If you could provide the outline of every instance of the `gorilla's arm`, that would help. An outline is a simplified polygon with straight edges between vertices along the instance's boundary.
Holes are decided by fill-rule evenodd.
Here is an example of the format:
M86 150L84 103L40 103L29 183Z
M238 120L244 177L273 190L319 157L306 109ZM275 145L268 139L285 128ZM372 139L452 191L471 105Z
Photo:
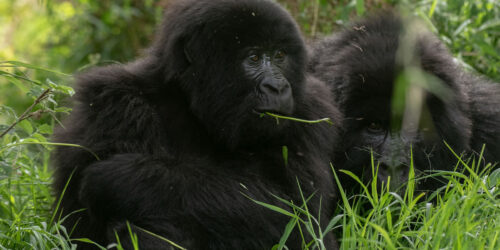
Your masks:
M82 173L83 178L79 196L82 203L90 208L90 212L101 217L133 218L142 214L156 212L158 207L163 207L168 214L170 209L178 209L168 204L181 204L181 200L186 204L198 204L198 206L191 206L191 209L211 210L209 207L200 207L200 204L223 203L229 199L234 200L240 199L232 196L240 196L237 190L241 190L240 183L246 186L239 174L236 174L225 166L220 165L234 165L238 163L224 162L218 165L208 159L175 160L171 159L156 159L151 156L140 154L117 154L106 160L97 162L87 167ZM245 173L244 166L245 162L239 162L241 172ZM245 176L247 183L249 176ZM228 206L232 202L227 202Z
M82 184L79 190L79 201L88 209L87 213L98 220L108 221L106 232L108 240L114 239L115 232L119 237L122 245L127 249L132 248L129 230L122 218L127 218L131 228L138 237L141 248L151 249L163 246L168 249L169 243L161 241L139 229L142 228L159 235L168 235L183 247L192 247L188 242L191 235L176 229L182 221L190 223L185 217L175 217L175 208L170 204L181 204L186 187L179 179L190 183L198 177L194 174L186 175L182 172L176 171L176 167L183 168L184 173L188 173L189 166L175 166L174 162L167 168L168 162L152 158L148 156L139 154L122 154L113 156L107 160L98 162L86 167L82 174Z
M82 184L79 191L79 199L84 206L89 208L89 212L99 218L107 218L111 217L124 218L131 218L149 210L151 206L155 207L164 202L164 198L171 199L174 197L170 193L171 184L175 183L175 175L169 175L171 179L168 178L169 171L161 165L160 161L151 159L147 156L139 154L122 154L113 156L106 160L97 162L85 168L82 172ZM152 199L149 197L157 197Z
M102 160L107 160L110 156L119 152L132 152L136 153L147 152L151 154L159 154L164 151L159 140L162 133L156 110L144 97L143 89L138 77L120 65L113 65L91 70L77 76L75 87L77 92L73 99L75 102L71 116L65 122L65 126L57 128L53 137L56 142L76 144L83 146L90 150ZM94 155L83 149L74 147L59 147L51 157L57 167L53 185L56 192L56 197L62 197L61 217L65 217L64 224L71 228L78 224L79 230L75 230L71 237L88 237L103 245L106 241L103 236L105 228L104 221L92 220L89 214L85 212L69 214L85 207L78 198L81 183L83 183L81 172L99 160Z
M190 242L191 236L184 228L199 228L209 228L217 223L217 218L223 216L225 220L235 224L245 225L245 219L258 220L262 218L274 220L276 224L283 219L279 214L269 215L273 212L248 200L241 192L256 200L273 200L270 195L278 192L273 186L262 182L258 177L247 174L245 169L242 165L251 163L227 161L218 166L208 159L193 159L189 161L183 160L155 159L150 156L139 154L121 154L112 156L109 160L97 162L87 167L82 174L82 185L79 192L79 198L82 204L89 209L89 213L95 218L113 222L108 227L108 237L112 239L115 230L127 238L128 228L123 223L123 218L127 218L133 227L143 228L160 235L168 235L173 240L185 247L193 247ZM226 238L229 234L233 240L246 234L239 232L228 232L223 233ZM253 233L268 230L268 228L249 228L245 229ZM142 237L150 237L138 230L134 232L139 233L140 241L149 242ZM228 169L229 165L236 165L238 169ZM214 242L224 242L223 238ZM289 200L291 197L280 197Z
M82 205L88 209L87 213L94 219L108 222L105 229L108 240L114 239L116 234L119 238L122 245L127 249L133 249L130 239L129 225L138 238L141 248L150 249L169 249L169 244L139 229L142 228L160 235L168 235L173 238L184 247L190 247L185 240L190 236L178 233L173 220L169 219L169 223L165 223L163 216L158 214L157 211L168 211L167 209L163 210L154 209L168 204L168 200L175 204L177 201L171 185L175 177L167 178L168 171L156 160L151 159L144 155L138 154L123 154L114 156L107 160L97 162L85 168L81 175L82 179L78 194L78 198ZM121 218L127 218L128 226Z

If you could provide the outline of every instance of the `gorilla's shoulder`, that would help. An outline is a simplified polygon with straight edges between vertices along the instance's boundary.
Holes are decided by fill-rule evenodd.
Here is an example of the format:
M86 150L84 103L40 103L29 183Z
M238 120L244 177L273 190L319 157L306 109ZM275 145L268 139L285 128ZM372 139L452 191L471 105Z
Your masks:
M305 92L305 94L308 98L310 100L316 104L325 104L320 106L328 106L326 107L332 106L333 109L333 105L330 104L332 97L331 90L330 86L328 86L323 82L312 76L307 76Z
M75 89L77 93L75 99L81 102L88 102L89 100L93 100L97 98L110 98L110 96L119 95L139 95L142 91L144 80L136 74L133 73L127 65L118 64L108 65L109 66L96 67L76 75Z
M90 69L76 75L76 83L78 88L90 88L88 89L97 88L109 87L118 88L126 88L132 85L133 82L137 80L135 75L129 70L126 65L120 64L113 64L111 65L96 67Z

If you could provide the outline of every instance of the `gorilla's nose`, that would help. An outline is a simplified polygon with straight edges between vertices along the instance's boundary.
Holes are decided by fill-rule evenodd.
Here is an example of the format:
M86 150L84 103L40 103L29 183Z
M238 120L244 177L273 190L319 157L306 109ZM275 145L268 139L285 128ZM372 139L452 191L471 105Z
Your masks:
M280 96L291 95L290 84L285 80L280 80L276 79L272 80L268 79L262 82L260 86L260 91L265 94L271 96L275 95L276 96Z
M408 177L408 173L409 167L403 164L386 164L382 162L379 165L379 173L378 175L379 181L383 181L383 182L387 183L388 179L389 175L390 177L390 187L391 191L394 191L407 181Z
M266 100L260 109L263 109L270 112L275 112L287 115L292 113L293 109L293 99L291 87L288 81L284 79L271 79L267 78L269 79L264 79L259 86L259 90L261 94L265 96L264 100Z

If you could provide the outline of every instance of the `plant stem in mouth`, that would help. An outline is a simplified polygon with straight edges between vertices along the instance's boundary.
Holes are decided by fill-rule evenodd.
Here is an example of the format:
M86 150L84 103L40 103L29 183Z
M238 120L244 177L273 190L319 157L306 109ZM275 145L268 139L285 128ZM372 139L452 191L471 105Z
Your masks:
M266 115L273 117L277 119L282 119L291 120L293 121L305 123L312 124L324 122L329 123L327 124L333 125L333 123L330 118L325 118L314 120L308 120L297 118L280 115L268 112L265 112L260 114L261 118L262 117Z

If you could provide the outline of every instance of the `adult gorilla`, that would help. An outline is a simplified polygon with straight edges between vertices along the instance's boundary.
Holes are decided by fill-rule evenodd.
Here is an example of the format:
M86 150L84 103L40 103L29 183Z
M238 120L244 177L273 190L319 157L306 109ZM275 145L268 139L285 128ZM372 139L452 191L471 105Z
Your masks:
M175 2L166 13L166 18L152 47L144 58L128 65L115 65L95 69L79 76L77 82L76 104L71 115L56 135L58 141L85 146L99 156L100 162L88 152L77 148L58 148L55 154L56 173L54 186L58 196L63 195L61 207L66 228L70 230L77 224L72 237L87 237L101 244L114 242L116 233L126 248L132 248L126 221L130 222L133 232L137 234L141 249L158 249L171 247L168 243L146 233L144 229L191 249L268 249L279 241L290 218L256 204L252 199L290 209L273 195L302 205L298 182L305 197L315 195L308 202L309 211L326 222L333 211L335 191L329 164L338 128L325 124L304 124L260 116L264 111L306 119L329 118L340 122L339 112L332 106L326 86L305 75L305 50L303 41L295 23L286 11L271 1L247 0L189 0ZM296 228L287 242L289 248L298 250L303 242ZM327 235L324 242L328 248L334 248L336 243L332 235ZM80 208L86 208L84 212L72 213ZM64 194L63 189L69 180L69 185ZM287 155L281 152L287 146Z
M472 151L480 152L482 145L486 143L486 161L491 162L500 161L500 86L486 83L481 79L465 74L456 64L441 42L427 32L423 32L418 29L407 28L401 18L389 12L385 12L368 18L337 34L315 45L310 68L314 74L333 88L333 92L340 109L345 115L345 131L336 164L340 168L346 169L363 176L366 183L372 179L371 151L373 152L375 164L379 164L377 180L386 182L389 175L392 189L399 187L407 181L411 150L417 172L432 170L453 170L458 160L442 141L446 141L457 153ZM405 83L410 85L410 91L406 97L406 116L399 115L395 108L395 89L401 89ZM432 190L442 185L438 178L429 178L420 183L420 189ZM353 180L348 176L340 180L344 186L352 185Z

